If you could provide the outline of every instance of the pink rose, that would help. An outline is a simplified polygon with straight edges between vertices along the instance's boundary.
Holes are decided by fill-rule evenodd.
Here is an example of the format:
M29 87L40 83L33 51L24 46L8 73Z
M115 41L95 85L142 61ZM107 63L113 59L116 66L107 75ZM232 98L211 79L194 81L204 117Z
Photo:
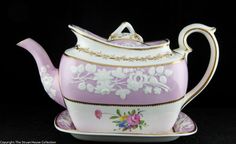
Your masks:
M136 114L128 116L127 121L129 126L135 126L139 124L140 122L141 117L140 116L139 114Z
M102 115L102 114L101 110L95 110L95 114L96 118L101 119Z

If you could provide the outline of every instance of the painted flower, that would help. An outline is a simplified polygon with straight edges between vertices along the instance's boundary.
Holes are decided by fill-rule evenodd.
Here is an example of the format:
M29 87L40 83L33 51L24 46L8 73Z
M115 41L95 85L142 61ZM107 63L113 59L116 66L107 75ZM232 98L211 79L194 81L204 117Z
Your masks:
M124 116L120 116L119 120L122 121L126 121L128 117L128 115L122 115Z
M101 119L102 115L102 114L101 110L97 110L99 109L95 110L95 114L96 118Z
M143 87L144 82L147 81L147 76L142 73L144 72L140 71L136 71L135 73L131 73L129 76L129 78L127 80L127 88L128 88L134 91L138 91L139 89Z
M129 115L127 119L128 125L131 126L135 126L140 124L141 118L139 114L135 114L133 115Z
M120 129L121 128L123 128L127 127L127 121L121 121L119 124Z
M123 115L122 114L118 108L116 111L116 114L111 114L113 115L109 118L113 120L112 123L116 124L114 125L119 127L118 128L118 130L120 130L124 131L129 130L129 131L139 128L141 131L142 129L142 128L147 126L146 122L142 119L143 115L142 112L144 111L140 111L140 109L135 110L134 108L132 111L128 111L127 114L125 111ZM117 129L113 129L116 130L117 130Z
M123 100L127 98L126 97L129 93L130 95L130 90L128 89L120 89L116 91L115 94L119 96L121 96L119 97Z

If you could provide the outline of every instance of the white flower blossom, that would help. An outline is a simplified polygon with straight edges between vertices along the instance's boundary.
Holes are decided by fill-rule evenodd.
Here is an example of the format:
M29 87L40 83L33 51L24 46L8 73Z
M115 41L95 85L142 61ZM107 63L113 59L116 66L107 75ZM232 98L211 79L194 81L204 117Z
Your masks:
M152 85L156 85L158 82L157 78L153 76L152 75L149 79L149 83Z
M167 78L163 75L159 77L161 78L159 79L161 83L165 84L166 82L167 84Z
M123 74L122 68L118 68L116 69L111 72L114 77L120 78L123 79L121 78L126 78L126 74L124 72Z
M98 83L100 84L96 85L95 89L95 93L104 95L109 94L113 91L114 91L113 87L114 86L110 84L112 83L106 82L102 83Z
M45 90L48 94L50 97L55 97L56 95L56 91L53 87L54 78L53 76L49 74L48 69L51 68L47 65L48 66L42 66L40 69L40 75L43 86Z
M106 69L100 69L95 73L94 74L94 78L92 79L102 83L104 81L109 81L114 78L112 76L111 74L111 71L107 71Z
M154 93L157 94L161 94L161 88L157 87L154 88Z
M78 73L83 73L84 71L84 65L79 65L77 68Z
M129 93L130 95L130 90L128 89L120 89L116 91L115 94L119 96L121 96L119 97L123 100L127 98L126 97Z
M152 92L152 87L150 86L145 86L144 91L145 94L151 94Z
M152 68L149 68L148 72L150 75L154 75L155 73L155 67L150 67Z
M77 69L78 70L76 66L71 66L70 69L73 74L77 73Z
M97 70L96 65L88 64L87 65L86 63L85 69L86 71L92 73L96 72L96 68Z
M168 69L165 70L165 75L168 77L172 75L173 73L174 72Z
M163 74L164 70L164 66L158 66L156 69L157 74L159 75Z
M81 90L85 90L86 89L86 85L85 82L81 82L80 84L79 82L78 88Z
M93 85L88 83L87 86L88 93L89 92L93 92L94 90L94 86Z
M139 89L143 87L144 81L146 81L147 77L142 73L144 72L138 71L137 72L130 74L129 78L127 80L127 88L128 88L134 91L138 91Z
M146 69L140 68L124 68L120 67L111 69L99 68L95 65L91 64L81 64L77 66L71 66L70 69L73 75L73 84L77 84L78 89L80 90L103 95L115 95L119 96L124 101L130 93L142 90L145 94L153 94L159 95L164 92L169 92L170 88L167 84L168 79L174 72L170 69L165 69L165 66L151 67ZM46 87L51 87L52 81L50 77L45 77L44 83ZM42 73L44 76L47 70L43 69Z

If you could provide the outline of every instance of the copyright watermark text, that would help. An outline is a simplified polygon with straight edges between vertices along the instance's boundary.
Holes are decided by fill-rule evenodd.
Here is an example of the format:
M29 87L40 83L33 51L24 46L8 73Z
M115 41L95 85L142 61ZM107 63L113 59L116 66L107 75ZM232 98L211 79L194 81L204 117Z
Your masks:
M45 140L39 141L31 141L17 140L12 141L10 140L11 141L6 141L0 140L0 144L56 144L56 141L43 141Z

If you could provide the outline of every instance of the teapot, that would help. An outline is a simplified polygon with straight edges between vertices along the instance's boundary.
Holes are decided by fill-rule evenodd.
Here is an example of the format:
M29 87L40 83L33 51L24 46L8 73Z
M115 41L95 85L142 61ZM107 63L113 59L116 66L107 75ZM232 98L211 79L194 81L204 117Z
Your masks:
M127 22L123 22L107 39L101 37L79 27L74 25L68 25L77 38L77 42L75 46L66 50L62 56L59 69L55 68L49 58L44 49L36 42L32 39L28 38L18 43L17 45L29 51L33 56L37 64L40 75L41 81L45 90L51 98L59 104L67 109L75 127L81 131L90 132L131 133L144 133L153 134L171 131L180 111L206 87L214 74L217 67L219 54L218 44L214 33L216 29L202 24L192 24L185 27L180 33L178 39L179 48L171 50L169 46L170 42L169 39L149 42L145 42L141 36L137 34L131 24ZM192 50L187 43L187 39L189 35L196 32L203 34L209 42L211 51L209 64L204 75L198 84L191 90L187 92L188 75L187 60L187 56ZM125 28L129 32L124 32Z

